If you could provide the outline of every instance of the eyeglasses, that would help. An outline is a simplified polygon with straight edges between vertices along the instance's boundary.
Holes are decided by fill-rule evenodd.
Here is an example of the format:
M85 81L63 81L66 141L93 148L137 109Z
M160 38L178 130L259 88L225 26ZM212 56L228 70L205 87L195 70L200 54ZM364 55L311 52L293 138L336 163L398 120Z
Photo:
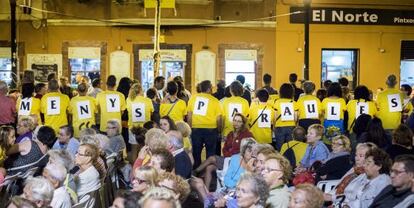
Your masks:
M332 145L340 146L345 145L343 143L335 142L333 142Z
M406 170L401 171L399 170L391 169L390 174L400 175L402 173L406 172Z
M132 182L137 184L148 183L146 182L148 181L144 180L138 178L134 178Z
M87 157L91 156L90 155L77 152L76 155Z
M116 129L118 127L106 127L106 129Z
M283 171L280 169L276 169L268 168L264 168L263 171L270 173L270 172L277 171Z

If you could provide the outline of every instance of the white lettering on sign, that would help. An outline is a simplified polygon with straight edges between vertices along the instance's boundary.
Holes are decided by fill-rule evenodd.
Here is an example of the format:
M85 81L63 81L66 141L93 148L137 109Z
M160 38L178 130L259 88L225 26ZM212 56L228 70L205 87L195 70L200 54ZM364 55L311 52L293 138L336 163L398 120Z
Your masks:
M206 116L209 102L209 99L202 97L197 97L194 103L194 107L193 114L197 115Z
M360 22L367 23L377 23L378 21L378 15L376 14L370 14L367 12L354 14L350 13L345 14L344 11L340 10L341 11L332 10L332 22L344 22L353 23L351 22L360 23Z
M76 103L76 106L79 120L80 119L87 119L92 118L92 115L90 101L88 100L84 100L86 101L80 101Z
M402 104L400 94L389 94L391 95L387 95L388 104L389 110L389 112L401 112L402 110Z
M132 122L145 122L145 104L143 103L132 103L131 107L132 109Z
M312 21L317 22L324 22L325 20L325 10L313 10L312 13Z
M106 100L107 112L120 112L120 96L116 94L109 94L107 95L106 96Z
M242 113L242 105L237 103L229 103L228 106L228 114L229 118L228 116L230 122L232 122L235 114L238 113Z
M369 106L367 102L357 102L356 108L355 119L357 119L360 115L365 114L369 114Z
M340 103L336 102L328 102L327 105L326 114L327 112L327 120L340 120Z
M60 97L47 97L47 110L46 114L49 115L56 115L60 114Z
M305 114L305 118L308 119L319 119L318 108L316 100L307 100L309 101L304 101Z
M32 98L24 98L23 100L22 98L20 103L18 115L21 116L29 116L30 114L30 113L32 106Z
M280 103L281 108L280 109L281 121L294 121L294 110L292 101L287 103Z
M263 109L259 109L261 110L258 110L258 116L259 114L260 116L261 117L257 119L259 120L257 121L259 129L260 128L270 128L271 126L271 114L270 110L266 109L264 111ZM263 110L263 112L261 115L260 114L262 112L262 110Z

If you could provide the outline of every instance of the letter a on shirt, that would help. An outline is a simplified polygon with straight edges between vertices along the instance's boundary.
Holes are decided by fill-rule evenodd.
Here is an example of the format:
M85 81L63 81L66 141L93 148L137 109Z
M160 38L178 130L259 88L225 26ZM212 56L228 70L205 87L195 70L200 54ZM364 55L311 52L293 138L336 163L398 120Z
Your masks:
M209 102L209 99L201 97L197 97L194 103L194 107L193 114L204 116L206 116Z
M46 114L49 115L56 115L60 114L60 97L47 97L47 109Z
M389 111L392 112L401 112L402 110L402 106L401 99L399 94L389 94L391 95L387 95Z
M259 114L262 112L262 108L261 110L258 110L258 115L259 115L261 116L260 117L257 122L258 123L258 127L261 128L270 128L271 126L271 114L270 110L264 110L262 114L261 115Z
M242 106L241 104L233 103L229 103L228 106L229 121L233 122L233 118L236 113L241 113L242 111Z
M145 122L145 104L143 103L133 103L131 104L132 112L132 122Z
M78 118L81 119L87 119L92 118L91 106L90 101L86 100L88 101L83 101L77 102L77 108Z
M308 101L304 101L305 114L305 118L308 119L318 119L319 115L318 114L319 111L318 110L317 102L314 100L310 100Z
M356 108L355 119L357 119L360 115L365 114L369 114L369 106L367 102L357 102Z
M281 116L281 120L284 121L293 121L294 119L294 112L293 103L289 102L290 103L280 103L281 109L281 113L280 111Z
M120 99L119 95L115 94L110 94L106 95L106 100L107 112L120 112Z
M31 109L32 105L32 98L26 98L21 100L19 110L18 115L23 116L29 116L30 114Z
M329 120L340 120L340 103L334 102L330 102L328 103L327 104L327 110L326 108L327 118Z

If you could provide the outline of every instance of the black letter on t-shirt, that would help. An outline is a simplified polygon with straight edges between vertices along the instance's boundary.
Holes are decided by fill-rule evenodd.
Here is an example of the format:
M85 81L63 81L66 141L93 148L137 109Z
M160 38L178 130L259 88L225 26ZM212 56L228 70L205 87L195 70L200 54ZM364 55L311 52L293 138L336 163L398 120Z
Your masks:
M80 106L80 114L85 114L83 113L88 114L89 114L88 111L89 113L88 106L89 105L84 105L86 106Z
M269 116L266 114L262 114L261 117L261 122L266 122L267 124L268 120L267 117Z
M232 113L231 116L232 117L234 117L235 114L238 113L238 109L236 108L234 108Z
M20 110L30 110L30 102L24 102L22 101L21 103Z
M117 99L116 98L114 99L109 98L110 101L113 108L115 107L115 103Z
M315 113L316 109L315 111L315 105L313 104L309 104L308 106L307 104L308 113ZM312 108L313 109L310 108L311 106Z
M336 115L338 114L335 114L334 109L335 109L333 105L331 108L331 115Z
M197 111L198 110L202 109L200 108L202 107L206 104L205 103L201 101L198 103Z
M289 109L289 107L286 107L283 114L285 116L287 114L292 115L292 114Z
M51 100L51 109L57 109L56 102L56 100Z
M391 103L394 104L390 107L397 107L398 105L397 100L396 102L396 98L392 98L394 99L391 99Z
M136 117L141 117L142 116L142 112L140 111L141 109L140 108L136 108L135 111L136 115L137 113Z
M360 106L360 114L363 114L364 112L365 106Z

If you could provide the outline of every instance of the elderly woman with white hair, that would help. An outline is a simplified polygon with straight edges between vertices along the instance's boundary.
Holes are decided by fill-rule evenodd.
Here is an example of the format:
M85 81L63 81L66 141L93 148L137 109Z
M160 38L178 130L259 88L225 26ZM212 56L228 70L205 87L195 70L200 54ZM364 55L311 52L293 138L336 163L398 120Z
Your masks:
M99 189L101 185L99 176L100 176L95 166L97 163L98 154L98 149L95 145L89 144L81 144L75 158L75 164L80 168L75 178L75 182L77 187L77 193L81 202L82 197L89 193Z
M33 177L35 178L30 178L26 180L26 183L24 187L23 194L22 196L26 199L27 199L35 203L37 207L47 207L49 206L51 201L52 201L54 189L51 183L46 179L42 177Z
M105 147L107 143L108 138L104 135L97 134L93 135L87 135L82 137L80 143L83 144L90 144L98 148L98 155L96 164L94 164L95 167L99 173L101 179L102 179L106 176L107 172L106 159L106 155L104 151L105 150L101 148L104 146Z
M53 198L50 204L51 207L56 208L71 208L71 198L64 185L64 182L66 178L67 173L66 169L63 165L56 163L49 163L45 168L43 172L43 176L50 182L55 190L54 190L53 194Z
M109 155L113 153L117 153L122 152L125 157L126 155L126 145L123 137L121 133L122 128L118 120L114 119L113 119L107 122L106 132L109 139L108 149L105 149L106 153Z

